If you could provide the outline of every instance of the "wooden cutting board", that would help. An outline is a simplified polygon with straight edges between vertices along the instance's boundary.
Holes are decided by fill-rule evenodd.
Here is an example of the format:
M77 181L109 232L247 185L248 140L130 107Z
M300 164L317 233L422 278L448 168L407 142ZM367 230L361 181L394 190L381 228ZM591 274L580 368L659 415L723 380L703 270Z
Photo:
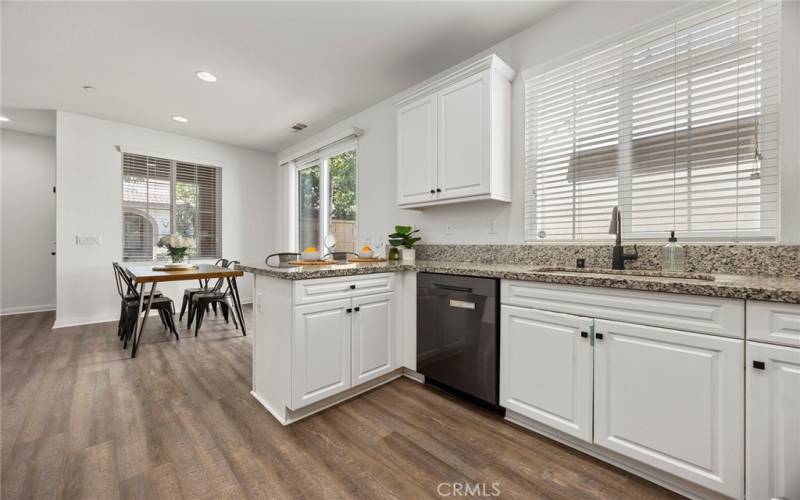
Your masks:
M333 260L292 260L287 263L293 265L331 265L335 263Z
M369 258L365 257L348 257L348 262L361 263L371 263L386 262L386 258L377 257L373 257Z

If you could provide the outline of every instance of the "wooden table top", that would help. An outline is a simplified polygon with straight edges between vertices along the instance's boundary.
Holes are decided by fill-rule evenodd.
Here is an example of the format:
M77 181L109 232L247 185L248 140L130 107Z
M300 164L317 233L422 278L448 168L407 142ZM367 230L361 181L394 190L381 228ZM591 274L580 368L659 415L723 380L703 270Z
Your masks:
M244 275L243 271L236 269L231 269L209 264L198 264L196 269L166 271L162 270L156 271L152 268L161 266L131 266L127 268L133 276L133 281L138 284L142 283L163 282L189 280L207 279L233 277L239 277Z

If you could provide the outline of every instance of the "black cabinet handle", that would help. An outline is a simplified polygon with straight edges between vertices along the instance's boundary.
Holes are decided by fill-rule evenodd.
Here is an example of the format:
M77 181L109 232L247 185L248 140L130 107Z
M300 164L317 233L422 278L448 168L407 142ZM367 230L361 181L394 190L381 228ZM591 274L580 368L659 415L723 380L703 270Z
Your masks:
M601 333L596 333L595 336L596 339L601 340L603 339L603 334Z
M352 308L347 308L346 311L348 313L352 313Z
M437 193L441 192L441 190L442 189L438 188L436 190Z
M588 338L588 332L584 331L581 331L580 334L582 338Z
M356 312L360 311L360 307L355 307L354 310Z
M433 189L431 189L430 192L431 194L435 194L435 190Z
M348 287L351 289L356 289L356 285L354 284L352 284Z
M762 370L765 369L765 362L761 361L753 361L753 368Z

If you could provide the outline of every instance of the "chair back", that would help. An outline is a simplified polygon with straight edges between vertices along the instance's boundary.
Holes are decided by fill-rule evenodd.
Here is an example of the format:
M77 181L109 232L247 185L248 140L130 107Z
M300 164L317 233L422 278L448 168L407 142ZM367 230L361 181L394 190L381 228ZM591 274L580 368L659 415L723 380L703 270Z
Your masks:
M124 299L126 295L132 294L137 299L139 295L135 285L130 276L123 267L116 262L113 262L112 265L114 270L118 292L121 298Z
M291 265L287 263L292 260L298 260L300 257L300 253L292 252L284 252L280 253L275 253L267 256L265 260L265 264L270 267L288 267ZM270 259L274 259L271 264ZM277 260L277 265L275 265L275 260Z

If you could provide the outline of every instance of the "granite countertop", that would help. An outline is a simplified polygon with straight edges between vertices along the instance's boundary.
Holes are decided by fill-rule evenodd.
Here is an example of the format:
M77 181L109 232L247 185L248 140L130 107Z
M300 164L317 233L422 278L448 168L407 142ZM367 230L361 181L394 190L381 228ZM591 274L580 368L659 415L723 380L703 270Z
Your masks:
M640 274L634 275L603 270L601 275L591 270L577 271L573 269L539 267L529 264L504 264L418 260L413 264L405 264L396 262L284 268L270 268L263 264L251 265L245 264L238 266L245 272L285 279L293 280L412 270L424 272L529 281L546 283L637 290L728 298L771 301L800 304L800 279L762 276L697 273L680 273L668 276L656 271L632 271Z

